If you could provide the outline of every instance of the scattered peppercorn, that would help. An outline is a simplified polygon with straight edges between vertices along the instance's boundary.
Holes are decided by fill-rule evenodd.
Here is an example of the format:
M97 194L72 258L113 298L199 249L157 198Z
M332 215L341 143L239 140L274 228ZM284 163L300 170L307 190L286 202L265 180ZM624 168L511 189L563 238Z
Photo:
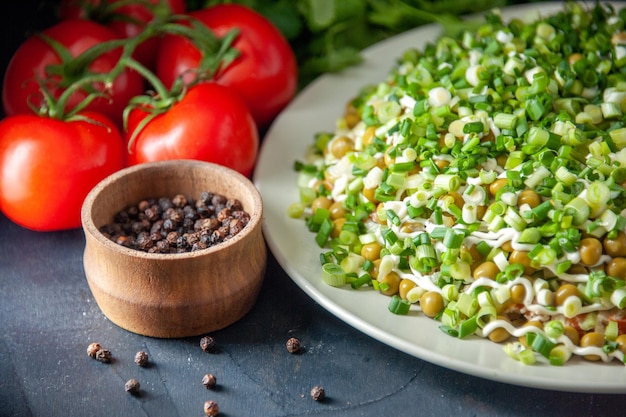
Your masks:
M204 404L204 411L206 415L212 417L216 416L219 412L219 407L217 402L210 400L211 401L206 401Z
M125 391L131 394L136 394L138 393L140 388L140 384L138 380L134 378L130 378L125 384Z
M201 338L200 342L200 346L204 352L212 353L215 352L216 344L214 339L210 336L206 336Z
M170 199L164 198L142 200L138 204L129 206L115 215L113 223L102 226L100 230L107 238L125 247L152 253L181 253L199 250L216 245L235 236L246 226L250 219L249 213L245 212L240 201L235 199L228 199L222 195L204 191L197 201L179 194Z
M208 389L213 389L216 385L216 377L212 374L205 374L202 380L202 384Z
M311 389L310 394L312 398L316 401L321 401L325 399L325 391L323 387L321 386L316 386Z
M99 343L93 342L95 343L90 343L87 349L87 353L89 357L95 358L98 351L102 349L101 345Z
M301 348L301 345L299 339L292 337L287 340L286 345L288 352L294 354L299 352Z
M102 348L97 351L95 355L95 359L101 362L105 363L109 363L111 362L111 358L112 356L110 351Z
M136 353L134 360L137 365L142 367L146 365L148 362L149 356L147 352L143 351L140 351Z

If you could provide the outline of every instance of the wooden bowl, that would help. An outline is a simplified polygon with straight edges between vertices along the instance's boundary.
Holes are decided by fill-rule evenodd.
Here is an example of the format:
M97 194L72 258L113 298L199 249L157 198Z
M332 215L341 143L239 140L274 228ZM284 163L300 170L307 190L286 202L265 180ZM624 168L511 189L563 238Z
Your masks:
M84 255L84 269L89 286L100 309L112 322L129 331L151 337L172 338L194 336L224 328L243 317L255 303L263 280L267 259L261 224L262 216L262 202L260 194L250 180L233 170L214 164L197 161L178 160L144 164L124 169L103 180L87 196L82 208L82 223L86 239ZM172 254L149 253L125 247L112 241L100 232L100 227L113 222L114 215L128 206L149 198L174 197L177 193L197 199L202 191L208 191L239 200L250 217L249 223L231 239L198 251Z

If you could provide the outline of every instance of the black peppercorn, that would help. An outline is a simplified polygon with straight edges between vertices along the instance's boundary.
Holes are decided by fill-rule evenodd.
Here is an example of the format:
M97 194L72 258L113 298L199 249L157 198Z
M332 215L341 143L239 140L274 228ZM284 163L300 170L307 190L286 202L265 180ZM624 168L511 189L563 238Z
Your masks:
M184 195L180 194L177 194L172 200L172 204L176 207L182 208L183 207L186 205L187 205L187 199Z
M138 221L131 223L131 231L136 234L138 234L141 232L146 230L145 225L143 222Z
M92 343L88 346L87 351L88 356L95 358L98 351L102 349L101 345L99 343L93 342L95 343Z
M200 195L200 197L198 203L206 206L211 204L212 195L213 194L207 191L203 191Z
M166 211L168 209L173 207L173 204L171 200L167 198L159 198L157 202L162 211Z
M202 380L202 384L208 389L213 389L216 385L216 377L212 374L205 374Z
M117 213L114 218L117 223L125 223L129 220L130 216L129 216L127 211L120 211L122 212Z
M155 222L151 223L146 219L143 221L147 223L146 230L149 228L151 234L159 232L163 229L164 220L158 220Z
M187 244L193 247L193 245L197 243L200 239L198 235L194 233L188 233L184 235L182 235L186 238Z
M213 401L206 401L204 404L204 411L206 415L212 417L216 416L219 412L219 407L217 402Z
M99 229L109 239L126 247L151 253L179 253L200 250L227 240L240 233L249 222L250 217L243 209L240 201L233 199L227 200L225 196L204 192L199 200L195 201L180 194L171 199L165 198L143 200L134 206L129 206L115 215L113 224L106 224Z
M150 238L150 236L148 232L143 231L138 234L136 239L136 243L140 249L145 251L151 248L154 244L154 243Z
M125 391L131 394L136 394L138 393L140 388L140 384L138 380L134 378L130 378L125 384Z
M156 243L156 252L159 253L169 253L170 245L168 241L166 240L161 240L157 242Z
M182 221L183 217L178 209L172 207L170 208L169 208L165 211L163 216L165 220L169 220L176 224Z
M293 354L299 352L301 347L300 341L296 338L291 338L287 339L286 346L288 352Z
M144 213L147 219L151 221L155 221L158 220L160 215L158 206L150 206L149 208L144 211Z
M218 194L213 194L211 203L214 207L218 207L223 208L226 204L227 200L225 196Z
M149 208L151 204L147 200L143 200L139 202L137 206L139 211L144 212Z
M229 224L229 234L231 235L235 235L242 231L245 225L238 219L232 219Z
M137 352L134 359L135 363L139 366L145 366L148 362L149 356L147 352L143 351L138 351L140 352Z
M325 391L323 387L321 386L316 386L311 389L310 394L312 398L316 401L321 401L325 399Z
M122 235L120 236L115 236L115 242L120 245L126 247L131 247L134 243L134 239L130 237Z
M201 218L205 218L209 217L212 213L206 206L199 206L195 209L197 210L197 215Z
M212 244L216 244L224 240L226 236L224 232L220 228L213 231L210 240Z
M129 216L129 218L137 218L139 211L138 207L134 206L128 208L127 212Z
M223 208L217 215L217 220L223 223L228 219L230 219L231 215L231 210L227 208Z
M193 243L191 250L192 252L200 250L205 249L208 247L206 243L205 243L200 240L200 241Z
M236 210L238 211L233 211L232 214L234 218L239 220L246 224L249 222L250 218L249 214L246 212L242 210Z
M214 339L210 336L206 336L201 338L200 343L200 347L201 347L203 351L210 353L214 352L216 344Z
M95 359L101 362L106 363L110 363L111 361L111 356L112 356L110 351L106 349L101 349L97 351L95 355Z
M189 219L194 221L198 218L198 214L195 207L193 207L190 205L186 205L182 210L183 215L184 219Z
M226 203L226 207L233 211L237 211L244 210L240 201L235 199L229 199Z
M165 219L162 224L162 228L164 232L168 233L177 229L178 225L177 224L174 220L170 219Z

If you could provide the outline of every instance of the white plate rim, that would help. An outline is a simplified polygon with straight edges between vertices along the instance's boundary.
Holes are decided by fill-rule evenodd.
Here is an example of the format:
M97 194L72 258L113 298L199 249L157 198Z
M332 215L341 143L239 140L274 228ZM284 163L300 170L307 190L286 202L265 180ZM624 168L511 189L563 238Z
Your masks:
M253 177L253 181L261 193L264 202L263 231L268 247L288 276L308 295L325 309L354 328L387 345L428 362L470 375L509 384L550 390L591 393L626 393L626 368L619 363L599 364L576 359L562 367L555 367L545 364L526 366L506 356L501 346L482 339L460 340L449 337L438 329L439 323L413 313L406 316L396 316L387 311L388 298L372 292L332 288L321 282L321 272L318 257L320 251L302 220L290 219L286 214L288 206L297 199L296 174L292 167L295 160L301 160L315 133L326 130L331 131L345 104L364 84L382 81L393 65L396 58L410 45L421 47L437 38L441 32L437 25L425 25L381 42L366 49L363 53L364 60L361 64L338 73L321 76L302 91L276 119L264 137ZM512 6L500 9L505 20L515 17L525 18L553 13L563 7L561 2ZM327 100L328 95L335 100Z

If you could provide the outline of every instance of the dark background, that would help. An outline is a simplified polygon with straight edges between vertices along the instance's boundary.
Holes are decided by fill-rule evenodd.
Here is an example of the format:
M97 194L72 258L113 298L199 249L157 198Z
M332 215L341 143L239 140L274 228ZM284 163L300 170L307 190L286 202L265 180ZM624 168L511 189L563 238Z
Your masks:
M213 334L218 346L216 354L208 354L199 349L199 337L171 340L142 337L118 328L102 315L91 295L82 270L83 233L79 230L51 233L36 233L21 228L0 215L0 417L19 416L201 416L204 400L214 399L220 404L221 416L379 416L402 415L439 416L599 416L622 415L626 399L623 395L598 395L547 391L507 385L465 375L422 361L391 348L353 329L334 317L302 292L270 255L266 277L257 305L240 322ZM25 38L55 21L53 1L21 1L5 3L1 14L2 66L3 72L10 55ZM108 365L99 363L86 356L87 345L95 340L112 351L114 360ZM298 355L290 355L285 348L285 341L291 336L300 338L305 349ZM124 381L136 377L143 387L139 396L131 396L124 392ZM325 386L328 398L319 404L309 397L309 389L318 384ZM144 349L150 353L150 367L138 368L133 362L134 353ZM218 387L208 392L201 384L202 376L209 371L217 376Z
M6 67L11 56L21 43L38 30L42 30L51 25L56 21L56 1L30 0L25 0L23 1L16 1L6 2L2 5L3 10L0 14L0 65L3 79Z

